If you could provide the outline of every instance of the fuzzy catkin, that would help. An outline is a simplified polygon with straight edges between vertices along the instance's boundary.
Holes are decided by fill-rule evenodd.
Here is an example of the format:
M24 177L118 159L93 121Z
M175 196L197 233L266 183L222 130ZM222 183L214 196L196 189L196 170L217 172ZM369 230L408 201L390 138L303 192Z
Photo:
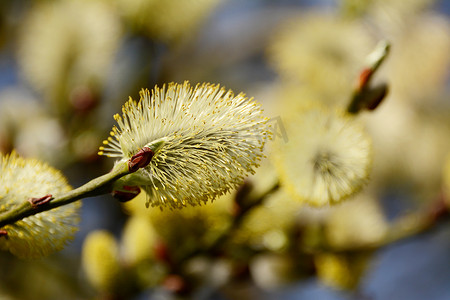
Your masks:
M148 147L155 152L151 162L145 167L119 181L119 185L140 186L148 193L150 205L163 207L180 208L187 205L194 206L212 200L234 188L241 183L247 174L253 173L263 155L263 147L270 134L259 104L243 94L234 95L232 91L214 84L203 84L193 87L187 81L182 84L171 83L160 87L155 87L152 91L142 90L140 94L140 101L136 102L131 99L122 107L123 115L114 115L119 127L113 127L110 138L104 142L105 146L100 147L100 155L128 159L144 147Z
M285 144L279 144L274 153L275 165L280 174L281 182L294 197L314 206L321 206L337 203L355 194L367 183L372 161L372 147L371 140L362 127L355 119L339 111L318 106L312 105L301 110L290 120L285 123L289 142Z
M80 201L36 214L0 228L7 232L7 237L0 237L0 249L9 251L20 258L36 258L47 255L64 247L68 241L72 239L78 228L79 218L78 211L81 205ZM55 197L71 190L71 188L64 177L59 171L36 159L25 159L14 153L4 156L0 155L0 213L6 212L14 206L22 203L32 198L38 198L50 194Z

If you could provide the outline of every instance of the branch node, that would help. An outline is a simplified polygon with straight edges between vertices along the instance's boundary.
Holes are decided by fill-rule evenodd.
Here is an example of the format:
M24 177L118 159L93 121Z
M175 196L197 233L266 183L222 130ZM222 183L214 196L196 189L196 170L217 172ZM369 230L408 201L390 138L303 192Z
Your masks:
M28 200L30 203L32 207L32 208L36 209L40 206L44 205L52 200L53 200L53 196L50 194L48 194L44 196L39 198L31 198Z
M135 172L139 169L144 167L148 165L154 155L154 152L148 147L143 147L143 148L139 150L136 154L131 157L128 163L128 166L129 172Z
M112 192L112 196L121 202L126 202L131 200L135 198L140 192L141 191L139 187L137 186L123 186L123 189L127 190L125 191L121 191L115 190Z
M8 232L6 230L2 229L0 229L0 238L3 237L8 238Z

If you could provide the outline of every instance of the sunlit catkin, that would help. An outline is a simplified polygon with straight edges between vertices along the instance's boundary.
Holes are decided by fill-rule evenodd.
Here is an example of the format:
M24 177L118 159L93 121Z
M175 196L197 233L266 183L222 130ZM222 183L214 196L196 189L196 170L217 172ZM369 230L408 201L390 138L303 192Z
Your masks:
M122 107L123 115L114 115L119 127L113 127L111 135L101 148L99 154L122 159L129 159L141 149L145 147L155 153L147 166L130 175L123 177L116 185L141 186L149 195L148 204L154 206L178 208L188 205L197 205L214 199L239 185L249 173L253 173L263 155L263 147L270 132L268 129L259 104L243 94L234 95L232 91L214 84L200 84L194 87L187 82L183 84L172 83L155 88L151 91L141 90L139 103L131 99Z
M358 191L367 181L371 164L371 141L369 137L355 119L333 110L312 106L302 110L292 119L285 122L289 142L281 144L277 147L275 152L276 166L280 173L283 184L293 196L315 206L320 206L337 203Z
M73 236L76 231L79 220L78 211L81 202L76 202L28 217L9 225L3 226L2 230L6 231L7 236L0 237L0 248L8 251L21 258L37 258L62 249ZM39 198L49 194L54 197L63 194L71 189L63 175L58 171L38 160L21 158L15 153L0 157L0 214L9 210L13 207L27 201L32 198Z
M106 231L102 230L98 230L90 233L87 237L83 245L82 254L82 263L84 271L91 285L95 287L98 290L105 293L112 292L115 286L117 285L120 272L119 253L119 246L113 235Z

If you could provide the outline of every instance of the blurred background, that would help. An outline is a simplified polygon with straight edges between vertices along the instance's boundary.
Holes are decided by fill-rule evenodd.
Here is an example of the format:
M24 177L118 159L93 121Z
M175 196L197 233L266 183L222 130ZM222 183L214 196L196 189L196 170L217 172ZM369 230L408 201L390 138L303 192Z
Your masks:
M450 184L450 170L445 170L450 150L450 67L450 2L445 0L316 0L248 0L132 0L18 0L0 2L0 152L7 153L14 149L22 156L38 158L63 171L72 186L77 187L111 169L114 161L97 155L98 148L114 124L113 116L130 96L137 101L139 89L171 82L219 83L237 93L243 92L261 102L267 115L280 126L302 101L315 101L331 107L345 107L350 100L358 75L376 44L386 38L392 45L392 51L373 80L389 84L388 96L376 111L359 115L373 141L374 155L370 182L362 193L337 208L313 209L304 207L280 190L246 220L230 240L225 250L190 256L227 228L233 217L232 204L238 197L234 194L196 212L189 211L182 216L149 212L151 222L128 230L135 233L149 225L158 238L151 238L153 254L142 261L130 259L127 229L139 210L131 203L125 207L108 196L83 200L80 229L74 241L63 251L37 261L21 261L6 253L0 255L0 299L83 299L87 298L124 299L161 299L187 295L200 299L450 299L450 223L446 219L424 233L375 249L342 253L303 251L318 240L333 244L357 245L377 241L400 216L419 211L443 197ZM104 291L113 288L93 282L82 262L83 245L87 236L96 230L106 230L115 240L109 248L117 246L116 272L130 272L138 284L114 283L125 287L112 295ZM259 171L250 180L255 191L262 190L277 176L269 155ZM177 270L167 262L167 255L175 262L180 257L187 270ZM141 270L151 261L151 271Z

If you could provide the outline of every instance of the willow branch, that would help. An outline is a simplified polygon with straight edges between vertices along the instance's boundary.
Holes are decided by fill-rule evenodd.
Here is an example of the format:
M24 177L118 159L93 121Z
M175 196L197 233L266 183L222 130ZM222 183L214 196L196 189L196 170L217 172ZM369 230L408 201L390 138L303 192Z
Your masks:
M207 251L215 251L222 248L222 247L232 236L235 231L240 227L242 223L249 214L254 208L259 206L272 194L277 191L280 187L280 183L281 182L277 181L265 191L261 194L255 198L250 200L251 201L246 201L246 205L242 205L230 226L226 231L215 240L213 244L208 247Z
M450 215L450 209L446 204L444 199L440 198L431 204L429 208L410 213L400 217L390 225L388 232L379 240L372 243L359 245L352 245L350 244L342 247L338 247L329 245L323 245L318 249L312 249L313 252L321 252L323 251L337 253L343 253L367 251L377 250L378 249L425 232L435 227L440 221L448 219Z
M229 227L218 236L210 245L205 248L201 249L197 249L193 251L188 253L184 256L182 260L185 261L201 253L213 253L223 248L224 244L231 238L235 232L241 225L244 220L249 214L252 210L262 204L268 197L268 196L280 189L280 183L281 182L277 181L265 191L256 197L252 199L248 199L249 194L252 187L245 183L241 187L236 196L235 202L241 202L234 218L232 222Z
M83 198L96 196L108 193L112 191L112 184L119 178L130 173L128 163L127 161L121 161L115 165L112 171L106 174L92 180L82 186L68 192L60 196L52 197L52 195L48 195L38 199L34 198L34 200L41 200L41 202L32 200L24 202L16 206L1 214L0 215L0 228L4 226L18 221L24 218L68 204Z

